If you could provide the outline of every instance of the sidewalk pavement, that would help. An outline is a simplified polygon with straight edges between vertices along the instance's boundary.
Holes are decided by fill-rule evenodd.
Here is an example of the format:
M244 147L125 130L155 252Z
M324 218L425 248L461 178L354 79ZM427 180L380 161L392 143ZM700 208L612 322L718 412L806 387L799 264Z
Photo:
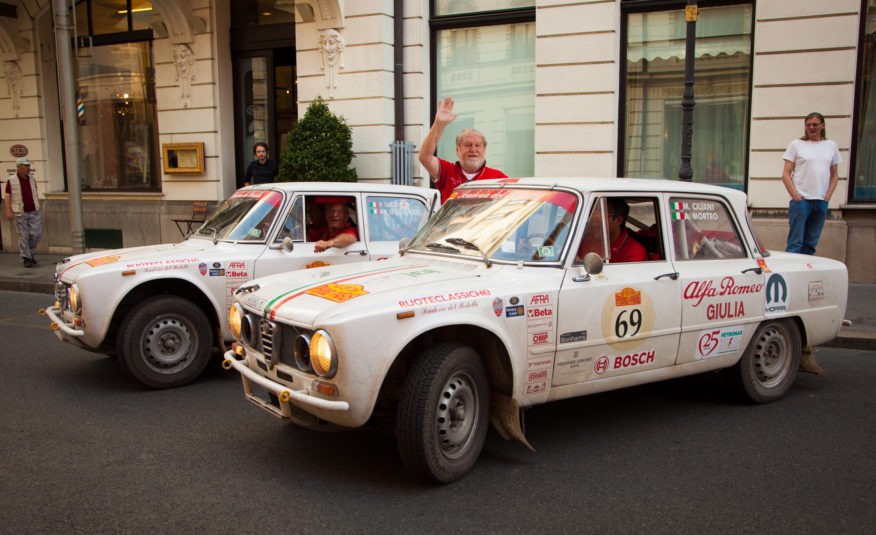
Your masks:
M849 287L849 296L845 318L851 321L851 325L843 326L835 340L822 345L828 346L870 350L876 350L876 284L852 283ZM53 276L56 261L62 259L65 255L47 254L37 255L38 266L26 269L22 264L18 255L14 253L0 252L0 290L17 291L50 294L54 293ZM47 297L46 304L50 305L54 298Z

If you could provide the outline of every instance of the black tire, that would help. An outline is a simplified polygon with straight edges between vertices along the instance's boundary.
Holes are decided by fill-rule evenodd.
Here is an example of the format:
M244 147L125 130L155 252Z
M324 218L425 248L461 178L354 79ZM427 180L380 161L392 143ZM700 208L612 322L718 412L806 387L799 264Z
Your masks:
M765 321L760 325L737 365L731 369L731 376L734 381L736 389L743 398L758 403L766 403L780 399L788 392L796 377L799 365L802 347L801 336L797 325L790 319Z
M397 442L402 461L409 472L429 482L448 483L464 475L475 464L483 446L489 425L489 392L488 381L480 358L472 348L457 344L439 344L424 351L414 363L405 379L397 412Z
M190 383L202 373L209 361L213 338L213 329L203 311L190 301L182 298L170 296L154 296L139 304L130 311L121 324L117 338L118 361L126 372L143 385L158 389L177 387Z

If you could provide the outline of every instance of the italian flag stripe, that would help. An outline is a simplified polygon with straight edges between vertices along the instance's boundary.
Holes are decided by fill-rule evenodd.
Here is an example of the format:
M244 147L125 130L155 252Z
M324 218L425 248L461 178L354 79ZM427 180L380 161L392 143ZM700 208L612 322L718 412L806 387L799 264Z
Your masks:
M675 210L683 210L685 207L683 202L672 202L671 204L671 208Z
M684 220L685 216L684 212L678 212L674 211L671 215L673 220Z

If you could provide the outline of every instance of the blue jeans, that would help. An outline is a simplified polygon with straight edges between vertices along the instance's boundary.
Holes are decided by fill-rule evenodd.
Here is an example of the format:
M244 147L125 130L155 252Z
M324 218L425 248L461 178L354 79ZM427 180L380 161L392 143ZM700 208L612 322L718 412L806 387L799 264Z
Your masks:
M816 199L803 199L799 201L791 200L789 204L789 230L786 251L790 252L814 255L827 213L828 201Z

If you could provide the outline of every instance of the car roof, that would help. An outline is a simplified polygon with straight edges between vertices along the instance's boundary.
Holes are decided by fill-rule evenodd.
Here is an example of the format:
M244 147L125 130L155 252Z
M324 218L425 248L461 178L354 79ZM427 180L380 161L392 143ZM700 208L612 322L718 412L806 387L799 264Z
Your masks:
M429 196L437 195L437 190L421 187L379 183L351 182L275 182L275 183L252 185L240 189L247 190L264 190L268 189L279 190L289 193L298 192L302 193L315 192L327 192L350 193L362 192L367 193L414 194Z
M659 192L708 194L724 196L734 202L741 202L745 204L747 198L744 192L729 187L673 180L642 178L592 177L523 177L519 178L482 180L475 182L469 182L459 187L470 188L504 184L529 185L544 187L564 187L577 190L584 194L595 192L645 192L650 193Z

